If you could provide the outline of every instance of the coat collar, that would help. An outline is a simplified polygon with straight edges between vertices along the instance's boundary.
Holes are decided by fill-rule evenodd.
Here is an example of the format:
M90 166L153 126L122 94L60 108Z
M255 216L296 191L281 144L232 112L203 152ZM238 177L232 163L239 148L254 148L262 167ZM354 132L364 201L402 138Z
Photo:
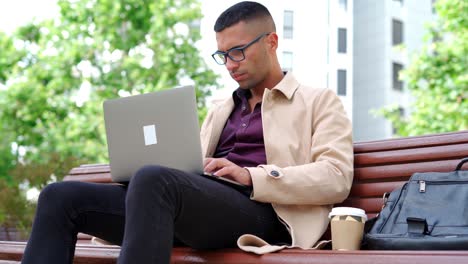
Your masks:
M286 72L285 76L283 78L271 91L275 90L280 92L289 100L291 100L295 92L298 88L300 84L291 72Z

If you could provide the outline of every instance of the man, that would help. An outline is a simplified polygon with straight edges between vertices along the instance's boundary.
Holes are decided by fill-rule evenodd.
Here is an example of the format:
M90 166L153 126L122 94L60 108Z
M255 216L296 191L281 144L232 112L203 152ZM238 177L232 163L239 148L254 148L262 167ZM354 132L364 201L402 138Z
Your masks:
M348 195L352 180L352 165L353 159L350 123L337 96L328 89L315 89L300 85L291 74L282 72L276 55L278 37L272 17L265 7L255 2L241 2L231 7L221 14L215 25L218 50L212 56L218 63L224 65L240 86L230 98L215 105L208 115L201 129L202 144L205 157L205 170L253 187L252 192L246 193L201 176L155 165L145 166L134 175L127 186L105 185L75 182L62 182L49 185L41 193L32 233L25 252L23 263L71 263L77 232L87 233L122 246L118 263L169 263L174 239L196 249L212 249L236 246L237 239L244 234L250 234L239 239L239 247L262 254L270 249L256 251L249 242L259 237L273 244L284 244L304 248L312 248L328 226L327 215L333 204L344 200Z

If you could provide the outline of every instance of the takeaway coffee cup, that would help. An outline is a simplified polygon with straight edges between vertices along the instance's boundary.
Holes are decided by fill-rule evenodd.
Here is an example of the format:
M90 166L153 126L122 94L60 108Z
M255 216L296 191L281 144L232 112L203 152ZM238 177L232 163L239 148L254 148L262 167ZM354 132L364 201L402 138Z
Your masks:
M359 250L363 235L364 227L367 217L364 210L358 208L348 207L335 207L329 214L329 218L331 218L331 223L332 245L333 250Z

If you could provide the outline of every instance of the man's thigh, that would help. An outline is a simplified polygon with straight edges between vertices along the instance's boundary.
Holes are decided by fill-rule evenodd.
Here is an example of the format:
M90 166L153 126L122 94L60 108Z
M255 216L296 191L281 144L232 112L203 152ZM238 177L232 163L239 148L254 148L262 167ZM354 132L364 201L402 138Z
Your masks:
M247 233L256 235L272 242L276 242L287 237L287 232L284 226L280 224L276 214L270 204L262 203L251 200L248 193L243 192L213 180L198 175L186 174L184 172L185 176L180 179L180 185L181 205L178 213L175 219L175 237L190 247L202 249L235 247L237 239L243 234Z

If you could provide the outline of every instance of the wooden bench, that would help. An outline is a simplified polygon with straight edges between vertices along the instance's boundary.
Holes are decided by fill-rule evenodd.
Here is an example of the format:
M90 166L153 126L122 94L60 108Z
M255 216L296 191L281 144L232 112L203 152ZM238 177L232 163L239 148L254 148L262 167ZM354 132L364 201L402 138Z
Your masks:
M456 132L431 135L354 143L355 166L354 183L349 197L341 205L364 208L370 217L375 216L380 210L382 206L382 197L385 192L389 192L400 186L415 172L423 172L436 171L444 172L453 170L460 159L468 156L468 130ZM307 251L295 249L289 249L276 253L259 256L243 252L238 249L228 249L212 251L199 251L186 248L174 248L171 262L180 264L191 263L223 263L227 264L242 263L268 264L301 263L423 263L468 263L468 249L464 251L373 251L367 250L353 251L311 250ZM89 243L89 236L80 234L75 256L75 263L116 263L116 259L119 253L119 246L97 246ZM108 165L83 165L71 170L64 180L69 181L78 181L111 183ZM20 260L25 246L25 242L0 242L0 260ZM468 165L463 167L468 170Z

